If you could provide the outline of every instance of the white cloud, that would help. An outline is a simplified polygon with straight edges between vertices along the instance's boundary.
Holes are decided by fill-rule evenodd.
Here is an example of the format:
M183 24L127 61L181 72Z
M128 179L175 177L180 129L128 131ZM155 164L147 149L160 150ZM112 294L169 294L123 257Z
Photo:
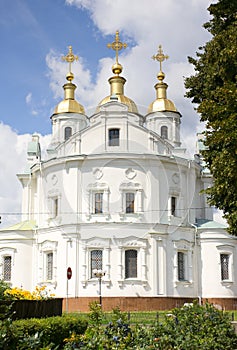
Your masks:
M26 99L25 97L26 104L30 104L32 100L32 93L31 92L27 94Z
M0 149L5 151L0 153L0 167L2 170L0 174L1 191L0 198L0 211L2 219L2 227L12 224L14 222L21 220L21 204L22 188L20 183L17 178L16 174L19 173L24 172L24 168L26 163L27 151L28 142L32 139L30 134L18 135L10 126L0 123ZM45 149L47 144L49 144L49 136L41 136L40 140L43 149Z

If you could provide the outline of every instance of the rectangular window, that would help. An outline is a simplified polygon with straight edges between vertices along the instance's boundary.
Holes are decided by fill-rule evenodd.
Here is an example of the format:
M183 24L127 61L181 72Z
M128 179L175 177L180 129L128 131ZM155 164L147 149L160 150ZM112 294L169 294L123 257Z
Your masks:
M171 197L171 215L176 216L176 197Z
M46 280L52 280L53 278L53 253L51 252L46 254Z
M53 201L53 218L56 218L58 215L58 198L54 198Z
M12 257L10 256L4 256L3 259L3 280L5 281L9 281L11 280L12 268Z
M220 254L221 268L221 279L222 281L227 280L229 280L229 255L227 254Z
M95 211L94 209L95 214L99 213L103 213L103 193L99 192L100 193L95 193L94 196L95 204L94 202Z
M134 208L135 194L133 193L126 193L126 213L134 213Z
M125 279L130 278L137 278L137 251L132 249L130 250L126 250L125 253Z
M185 279L185 254L182 252L178 252L177 258L178 260L178 280L180 281L184 281Z
M91 277L94 277L93 272L93 270L97 269L98 270L102 270L102 250L92 250L91 253Z
M109 146L119 146L119 129L110 129L109 132Z

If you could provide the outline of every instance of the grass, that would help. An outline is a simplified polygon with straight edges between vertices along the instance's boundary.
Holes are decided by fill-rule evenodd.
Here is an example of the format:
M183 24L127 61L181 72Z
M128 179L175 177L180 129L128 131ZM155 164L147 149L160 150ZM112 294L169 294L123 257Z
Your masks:
M171 311L166 310L168 311L141 311L123 312L126 318L127 322L133 325L153 325L155 324L163 321L166 314L167 314ZM103 324L106 324L112 321L113 313L111 312L104 312L103 315L104 317L102 321ZM230 321L237 321L237 310L233 310L235 311L222 311L228 314L229 316ZM73 313L73 314L86 319L87 321L89 318L89 312L87 313L77 312L79 313Z

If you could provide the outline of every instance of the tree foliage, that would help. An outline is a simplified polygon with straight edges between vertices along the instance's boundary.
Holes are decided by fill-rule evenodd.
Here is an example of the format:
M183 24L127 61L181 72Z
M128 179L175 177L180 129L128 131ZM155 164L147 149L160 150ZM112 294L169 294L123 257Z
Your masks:
M211 33L212 37L210 41L206 43L204 47L200 47L196 58L189 57L189 62L194 65L195 73L192 77L186 78L185 85L187 89L186 96L191 98L193 103L197 105L197 110L201 116L201 121L206 122L205 140L206 149L203 153L204 158L214 178L212 186L206 192L208 196L210 204L222 209L229 225L229 232L234 235L237 235L237 129L236 125L237 121L237 92L236 88L237 72L237 0L220 0L216 3L211 5L208 10L213 18L203 26Z

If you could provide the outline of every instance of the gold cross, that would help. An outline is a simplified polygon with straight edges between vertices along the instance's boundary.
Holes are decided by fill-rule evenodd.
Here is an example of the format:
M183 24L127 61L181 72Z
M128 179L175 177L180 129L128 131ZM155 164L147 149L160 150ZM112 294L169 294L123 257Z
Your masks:
M69 72L71 72L71 63L78 60L78 56L74 55L72 51L72 46L69 46L68 48L69 50L67 55L62 57L63 62L64 61L67 61L69 64Z
M112 43L107 44L107 47L110 48L111 48L116 51L116 62L118 65L118 50L119 52L122 48L126 48L127 46L127 44L126 43L122 43L120 40L119 35L119 31L116 31L115 37L115 41Z
M168 55L164 55L162 48L161 44L160 46L159 44L158 52L157 54L152 56L153 59L159 61L160 63L160 71L162 71L162 63L164 60L169 58L169 56Z

